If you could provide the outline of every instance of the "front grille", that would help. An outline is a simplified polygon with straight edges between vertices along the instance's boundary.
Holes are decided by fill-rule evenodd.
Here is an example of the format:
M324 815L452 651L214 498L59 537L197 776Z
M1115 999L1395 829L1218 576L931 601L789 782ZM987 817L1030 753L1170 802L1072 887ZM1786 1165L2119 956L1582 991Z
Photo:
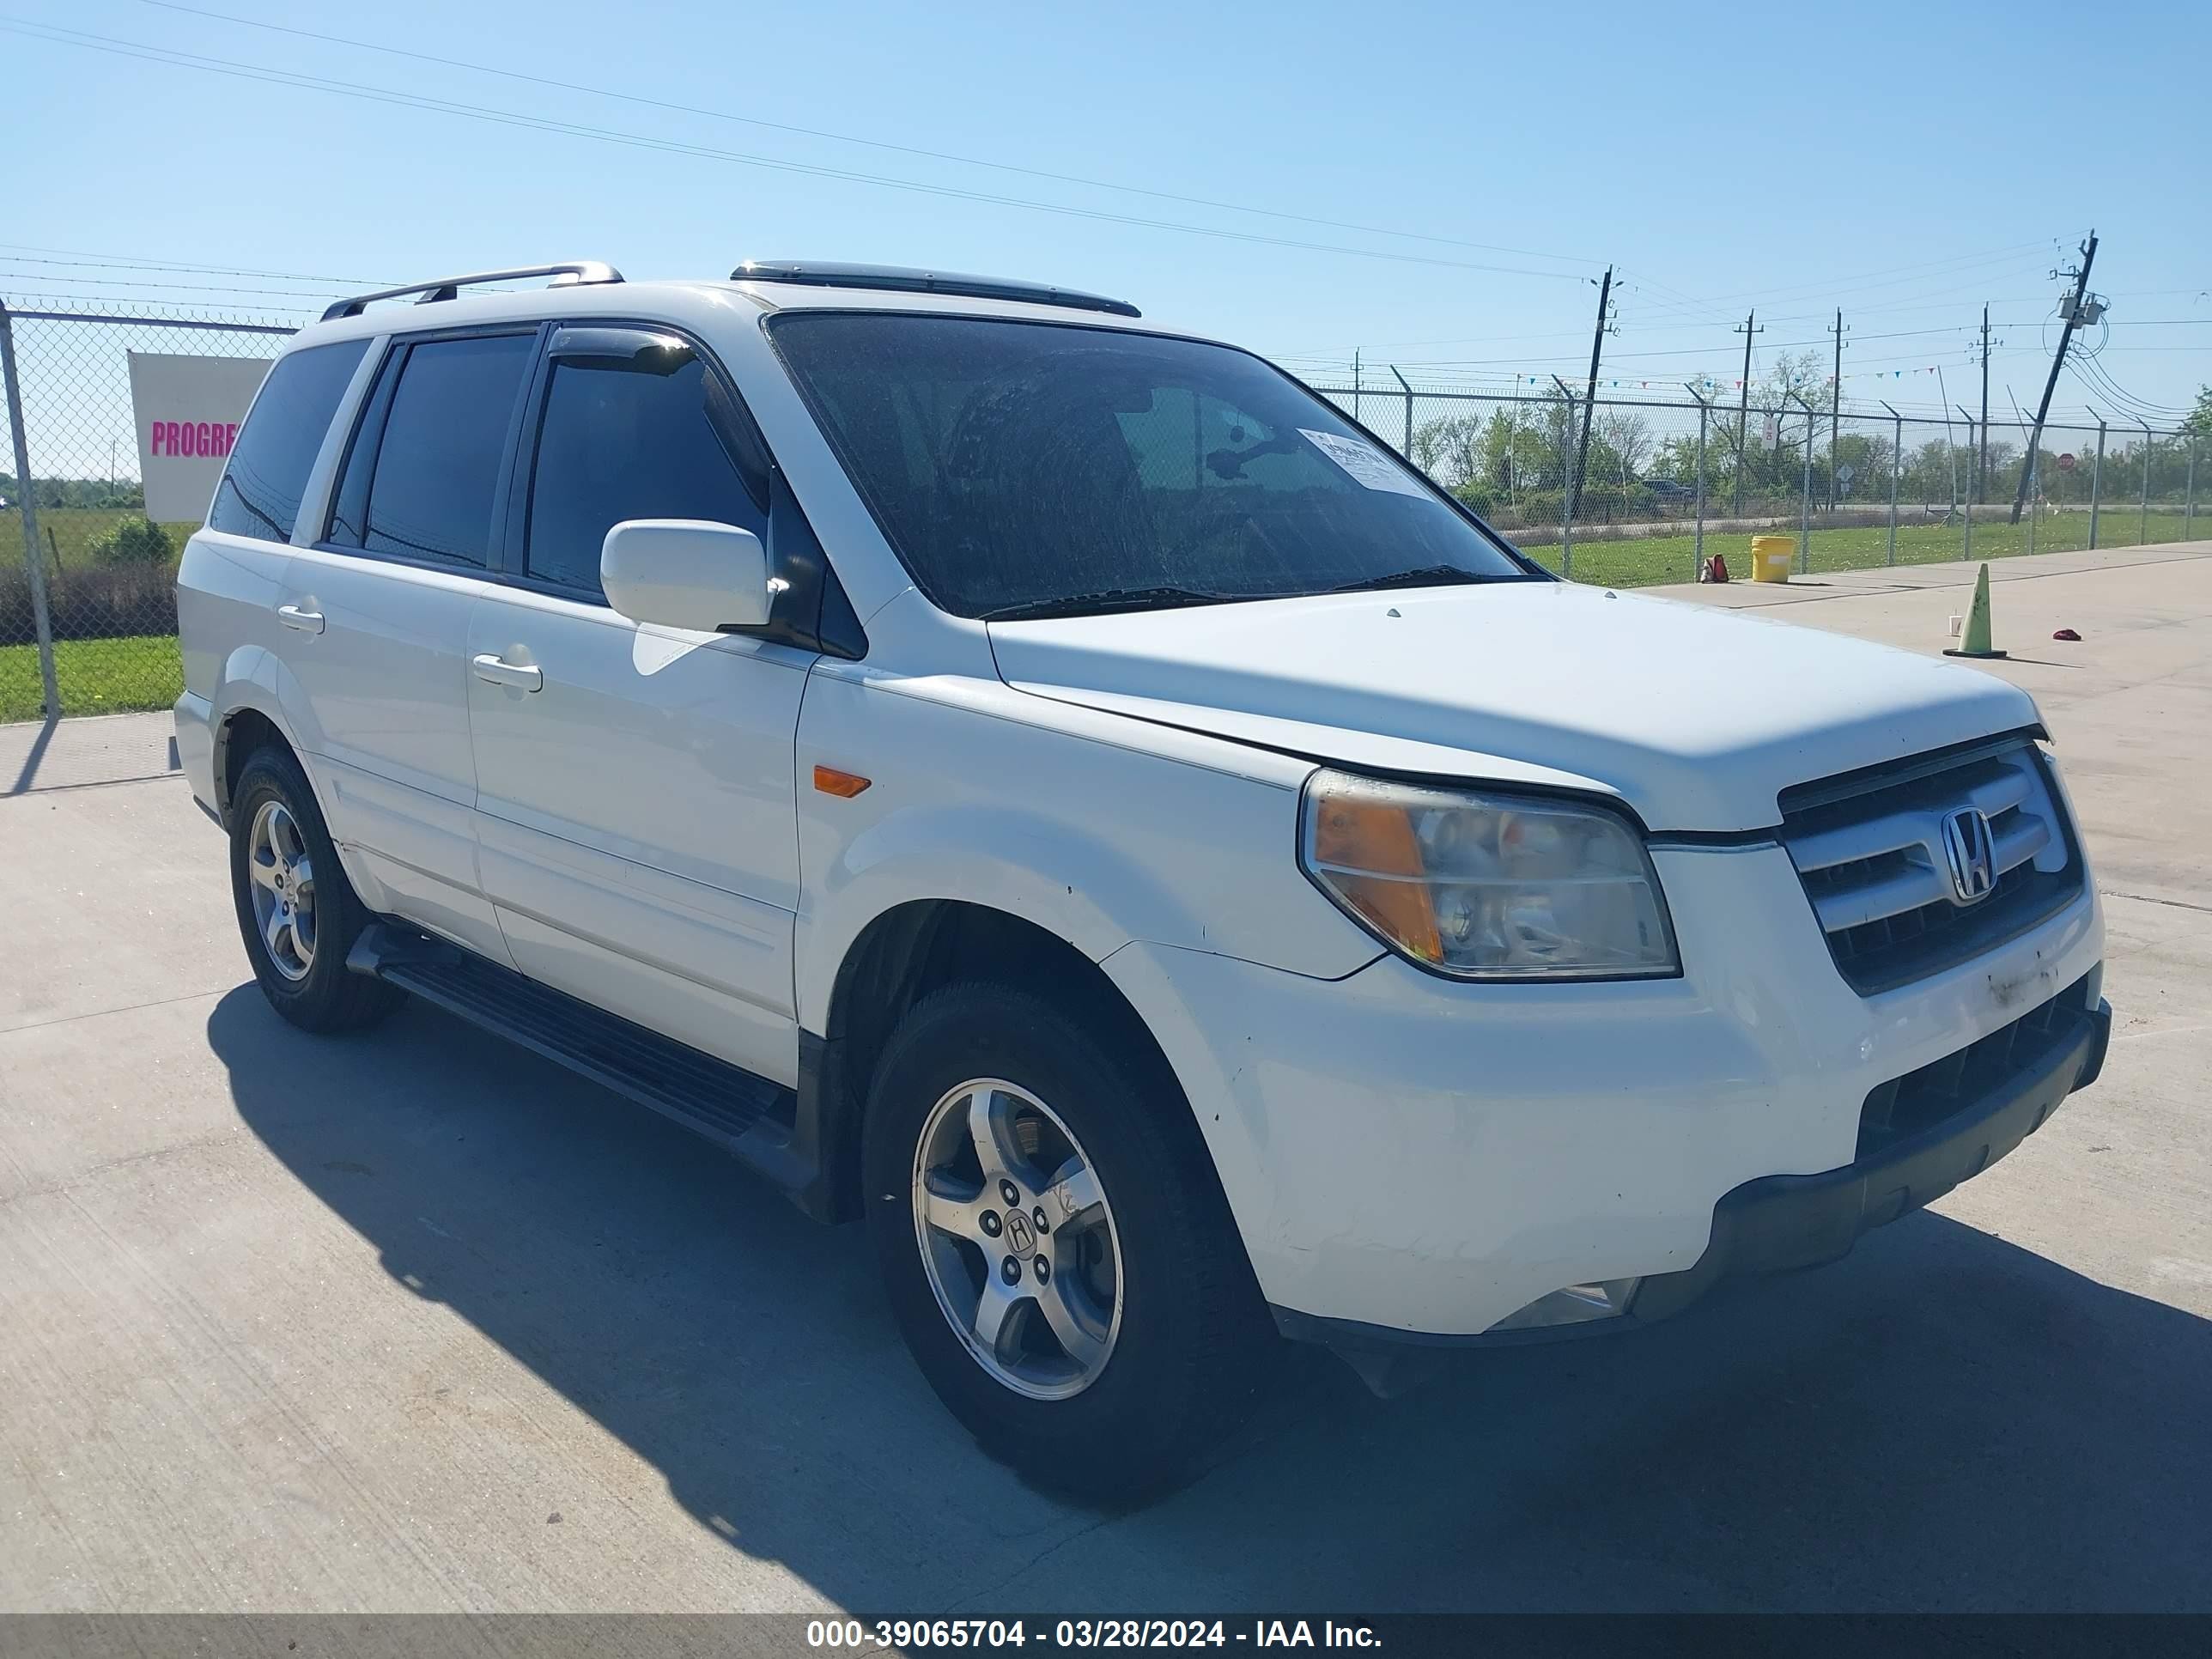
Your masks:
M2027 1014L1949 1055L1872 1090L1863 1107L1856 1151L1861 1158L1935 1127L1981 1099L2010 1077L2031 1068L2074 1038L2087 1010L2087 975Z
M1954 966L2015 937L2065 907L2081 890L2081 865L2044 759L2033 740L2018 738L1793 789L1782 796L1782 842L1794 862L1841 975L1861 995L1873 995ZM1943 836L1946 816L1969 806L1988 819L1995 884L1978 900L1963 903L1954 896Z

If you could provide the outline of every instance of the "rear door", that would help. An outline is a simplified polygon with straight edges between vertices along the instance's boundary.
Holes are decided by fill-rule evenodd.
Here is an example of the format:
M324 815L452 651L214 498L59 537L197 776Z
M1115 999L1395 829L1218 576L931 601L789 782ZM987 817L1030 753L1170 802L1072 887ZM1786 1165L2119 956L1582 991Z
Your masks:
M295 551L286 580L290 620L300 638L288 657L308 708L297 727L313 750L331 833L372 887L364 901L505 963L504 937L478 888L472 817L477 787L468 726L467 656L471 611L489 588L498 508L540 331L534 325L394 339L359 415L321 536Z
M226 465L204 526L190 538L178 574L179 634L186 687L212 699L234 675L266 672L269 658L289 667L305 641L285 612L290 596L285 585L303 503L323 493L315 480L333 421L363 368L369 343L357 339L294 349L278 359L258 391Z
M629 518L682 518L733 524L769 539L770 471L764 446L724 376L692 343L668 331L580 325L554 330L527 405L507 525L505 583L474 606L468 648L482 878L517 966L534 977L787 1085L798 1078L791 957L798 889L793 766L796 720L813 651L772 641L637 624L609 608L599 584L599 548L610 526Z

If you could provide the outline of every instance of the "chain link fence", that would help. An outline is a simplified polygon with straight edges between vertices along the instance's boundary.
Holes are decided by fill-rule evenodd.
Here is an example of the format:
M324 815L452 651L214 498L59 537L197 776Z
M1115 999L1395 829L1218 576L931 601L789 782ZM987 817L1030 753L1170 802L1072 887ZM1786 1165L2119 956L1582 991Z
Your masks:
M1523 379L1511 392L1449 389L1411 384L1316 384L1313 388L1373 431L1549 568L1575 580L1623 586L1695 580L1703 561L1718 553L1737 579L1748 574L1751 538L1781 534L1796 541L1796 569L1808 573L2178 541L2196 537L2201 440L2157 428L2047 425L2031 466L2028 424L1935 418L1824 400L1773 402L1686 391L1679 399L1600 398L1589 408L1572 385ZM2012 520L2024 469L2028 471L2026 508Z
M2048 426L2032 459L2025 426L1906 416L1888 410L1684 392L1680 398L1600 398L1589 408L1571 384L1521 378L1509 392L1414 386L1392 372L1392 384L1315 386L1553 569L1578 580L1625 586L1694 580L1705 559L1719 553L1737 577L1748 576L1751 537L1794 538L1804 573L2182 540L2195 537L2202 445L2187 434L2140 427ZM271 359L291 327L186 312L98 314L0 308L7 396L0 452L0 721L167 707L182 690L174 598L175 562L197 521L155 523L146 518L129 362L132 353ZM2030 510L2011 519L2025 469Z
M292 328L179 312L105 315L0 308L0 365L7 382L0 416L0 721L166 708L182 690L174 586L178 558L200 520L156 522L147 518L130 369L133 354L272 359Z

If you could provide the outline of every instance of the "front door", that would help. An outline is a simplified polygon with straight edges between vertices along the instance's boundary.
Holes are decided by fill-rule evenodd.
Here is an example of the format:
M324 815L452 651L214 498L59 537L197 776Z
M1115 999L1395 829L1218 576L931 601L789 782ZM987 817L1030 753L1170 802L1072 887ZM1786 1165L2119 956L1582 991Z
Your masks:
M478 600L469 621L469 683L481 878L517 966L534 978L788 1086L798 1079L792 957L798 889L794 787L794 734L811 653L769 641L637 624L611 610L599 585L599 546L613 523L637 518L706 519L767 533L766 479L732 424L732 399L714 368L680 340L629 353L619 330L578 329L569 354L558 331L530 401L536 436L518 462L508 524L507 583Z

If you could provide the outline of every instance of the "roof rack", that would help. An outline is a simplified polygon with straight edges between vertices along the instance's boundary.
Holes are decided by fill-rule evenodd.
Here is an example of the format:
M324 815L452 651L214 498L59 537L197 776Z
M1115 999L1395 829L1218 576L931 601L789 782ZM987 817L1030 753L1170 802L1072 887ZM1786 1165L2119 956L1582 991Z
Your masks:
M733 270L731 280L788 283L826 287L949 295L1060 307L1139 319L1142 313L1129 302L1062 288L1015 280L902 267L837 262L748 261Z
M360 315L370 302L419 294L418 304L456 299L461 288L543 276L556 276L554 286L619 283L625 279L612 265L599 261L575 261L455 276L364 294L334 302L322 313L322 320Z

